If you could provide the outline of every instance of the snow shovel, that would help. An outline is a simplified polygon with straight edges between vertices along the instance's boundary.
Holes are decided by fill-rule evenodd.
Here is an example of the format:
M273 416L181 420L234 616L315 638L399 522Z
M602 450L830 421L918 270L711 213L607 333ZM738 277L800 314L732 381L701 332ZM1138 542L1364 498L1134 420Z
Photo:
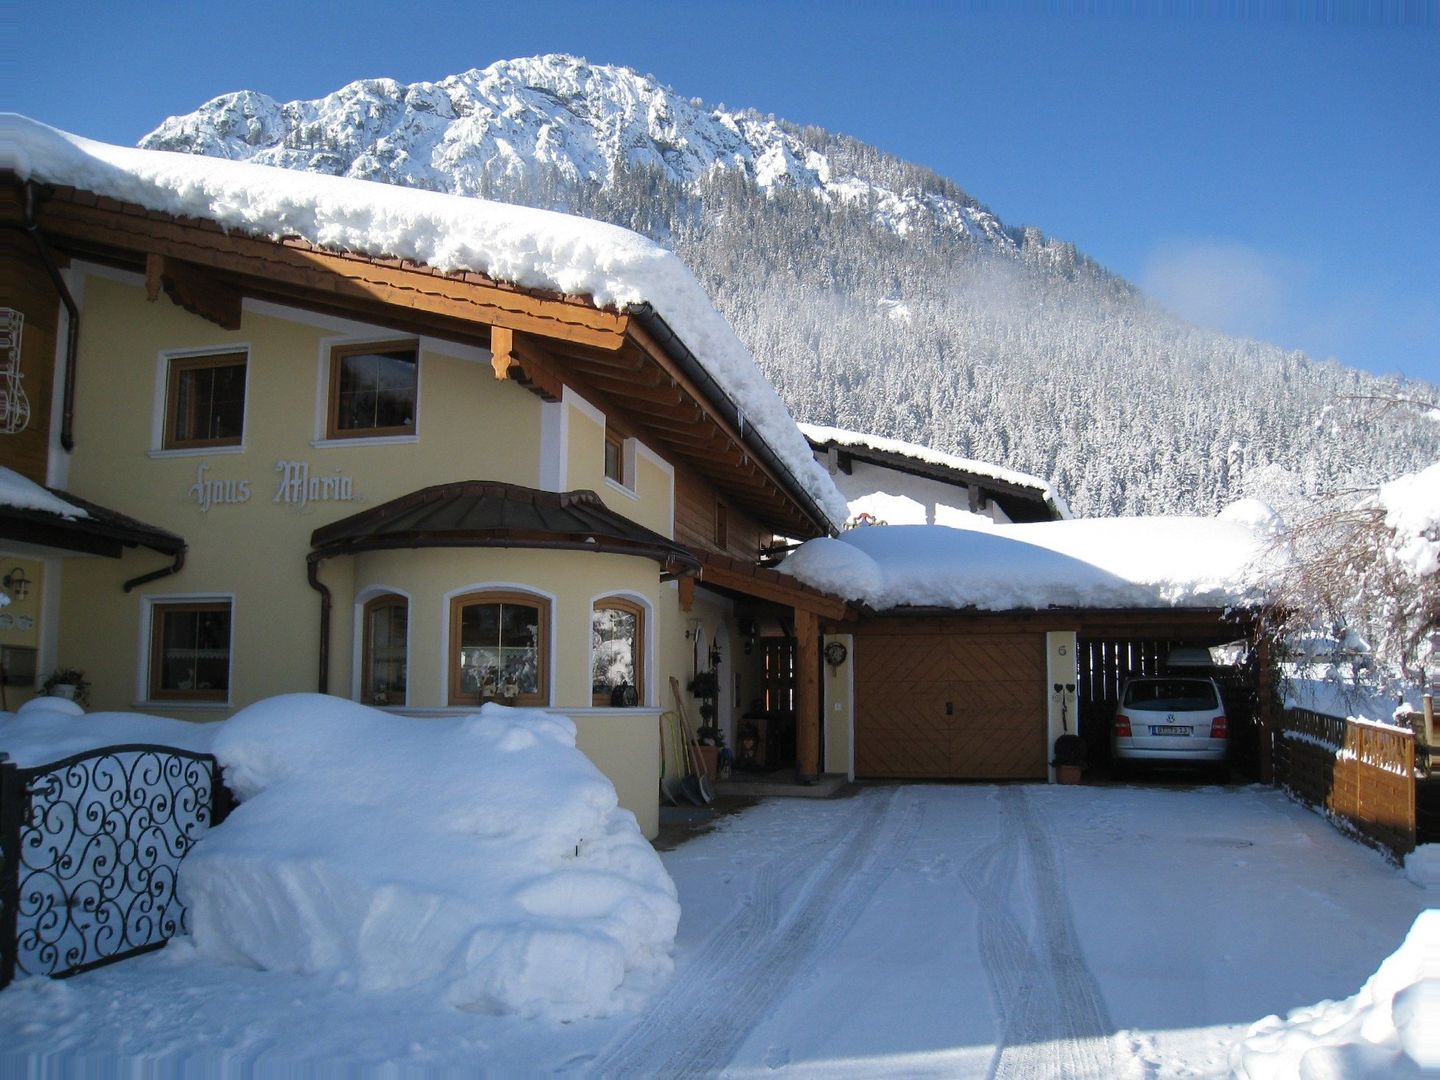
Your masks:
M673 713L667 712L659 717L661 742L661 774L660 781L661 793L670 805L679 805L681 801L683 776L671 772L670 763L672 756L678 761L682 760L679 756L680 749L677 735L678 719Z
M679 686L678 679L672 676L670 682L681 727L682 740L687 751L686 758L688 768L693 771L693 775L687 774L682 781L682 789L687 798L697 806L706 806L713 800L714 794L707 776L700 762L698 751L692 740L689 724Z

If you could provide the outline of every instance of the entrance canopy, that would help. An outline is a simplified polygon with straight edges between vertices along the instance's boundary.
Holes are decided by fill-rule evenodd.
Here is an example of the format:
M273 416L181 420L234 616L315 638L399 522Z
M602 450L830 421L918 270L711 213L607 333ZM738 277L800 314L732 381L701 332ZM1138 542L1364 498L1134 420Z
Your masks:
M125 549L143 546L174 557L186 549L186 541L180 536L59 490L40 486L10 469L0 467L0 547L34 557L59 557L82 554L119 558Z
M315 530L312 535L313 559L381 549L440 547L504 547L573 549L644 557L656 560L667 574L694 576L701 564L686 548L610 510L594 491L549 492L495 481L460 481L425 488Z

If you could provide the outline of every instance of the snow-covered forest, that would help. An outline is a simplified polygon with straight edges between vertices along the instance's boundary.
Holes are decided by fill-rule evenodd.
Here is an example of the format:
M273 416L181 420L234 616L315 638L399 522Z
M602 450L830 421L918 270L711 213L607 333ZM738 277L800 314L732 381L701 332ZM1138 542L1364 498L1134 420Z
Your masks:
M1052 479L1078 515L1209 513L1243 495L1264 497L1283 512L1309 498L1415 471L1440 457L1440 424L1412 423L1363 405L1369 399L1410 395L1434 401L1436 387L1401 384L1263 343L1214 333L1176 319L1072 247L1030 228L1009 228L949 180L845 136L685 99L631 71L559 56L504 62L435 83L358 82L317 101L280 104L254 91L217 98L195 113L168 121L141 144L400 183L569 211L625 225L670 246L685 259L799 419L891 436Z

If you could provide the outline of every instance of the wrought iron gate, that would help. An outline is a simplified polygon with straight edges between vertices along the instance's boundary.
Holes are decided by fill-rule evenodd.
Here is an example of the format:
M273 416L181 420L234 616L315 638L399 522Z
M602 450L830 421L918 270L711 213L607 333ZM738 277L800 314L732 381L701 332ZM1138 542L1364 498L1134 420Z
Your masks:
M0 988L8 984L17 972L63 977L153 949L188 929L187 914L175 891L179 863L208 828L222 820L232 804L214 757L165 746L126 744L89 751L43 765L25 768L0 760Z

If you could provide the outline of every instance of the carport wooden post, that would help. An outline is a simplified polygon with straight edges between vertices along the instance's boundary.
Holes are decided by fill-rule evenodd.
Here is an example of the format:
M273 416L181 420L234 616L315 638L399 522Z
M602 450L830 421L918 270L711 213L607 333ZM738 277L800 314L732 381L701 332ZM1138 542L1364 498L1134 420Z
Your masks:
M1270 784L1275 783L1274 756L1274 746L1276 691L1270 637L1262 632L1257 643L1256 658L1259 703L1257 711L1258 727L1258 778L1261 783Z
M795 662L796 684L796 777L803 782L815 779L819 773L820 654L819 618L815 612L797 607L795 613L796 651Z

